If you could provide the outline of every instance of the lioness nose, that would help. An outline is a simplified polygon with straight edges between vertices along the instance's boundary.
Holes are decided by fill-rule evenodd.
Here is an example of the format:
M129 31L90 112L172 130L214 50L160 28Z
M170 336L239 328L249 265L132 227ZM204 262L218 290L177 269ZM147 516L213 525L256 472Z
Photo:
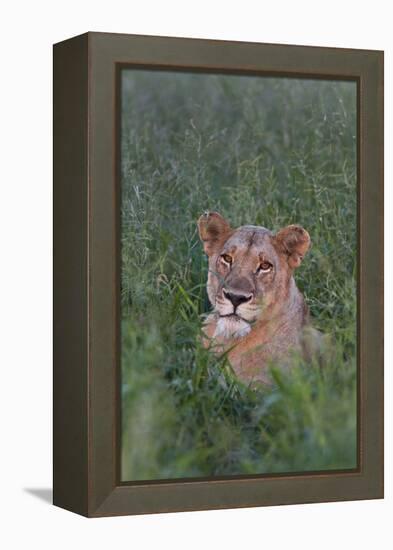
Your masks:
M247 295L241 294L237 294L223 290L223 293L226 298L231 301L231 302L235 308L241 304L250 301L252 297L252 294Z

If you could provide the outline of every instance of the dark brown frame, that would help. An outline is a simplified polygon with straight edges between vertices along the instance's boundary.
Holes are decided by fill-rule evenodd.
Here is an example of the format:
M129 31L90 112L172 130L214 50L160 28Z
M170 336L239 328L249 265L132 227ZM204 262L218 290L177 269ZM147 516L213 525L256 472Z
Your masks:
M383 52L375 51L308 47L95 33L88 33L54 45L54 423L54 504L89 517L330 501L383 498ZM120 67L131 65L138 67L316 78L356 80L358 92L358 438L358 469L338 472L311 472L299 474L127 483L120 483L118 474L119 274L119 217L117 92Z

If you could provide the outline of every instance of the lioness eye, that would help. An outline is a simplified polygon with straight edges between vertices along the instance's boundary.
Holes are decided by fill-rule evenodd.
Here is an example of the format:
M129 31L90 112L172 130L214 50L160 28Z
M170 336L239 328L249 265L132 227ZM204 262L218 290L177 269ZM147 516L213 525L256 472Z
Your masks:
M258 272L260 272L264 273L269 272L272 268L273 267L271 263L269 262L263 262L259 265L258 270Z
M225 262L229 264L233 263L232 262L232 258L231 256L227 254L223 254L221 257L224 261Z

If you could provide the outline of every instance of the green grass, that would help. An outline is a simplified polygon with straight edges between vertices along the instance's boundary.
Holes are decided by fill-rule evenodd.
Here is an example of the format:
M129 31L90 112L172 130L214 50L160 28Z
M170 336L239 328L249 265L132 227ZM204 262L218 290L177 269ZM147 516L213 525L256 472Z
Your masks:
M356 466L356 91L355 83L134 71L123 72L122 123L122 480L157 479L352 468ZM307 298L315 326L332 337L336 353L324 368L300 364L287 374L274 370L275 386L253 392L233 377L225 358L213 357L199 346L200 315L210 310L206 294L207 263L197 236L196 219L206 209L219 211L235 225L258 224L274 230L291 223L299 223L309 231L314 245L296 274L296 282Z

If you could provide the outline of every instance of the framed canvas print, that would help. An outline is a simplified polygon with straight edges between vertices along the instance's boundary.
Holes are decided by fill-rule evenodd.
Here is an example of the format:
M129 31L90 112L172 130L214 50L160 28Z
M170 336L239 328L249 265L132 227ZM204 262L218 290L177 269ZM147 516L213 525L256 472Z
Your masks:
M90 517L130 514L377 498L383 497L383 52L372 51L92 33L61 42L54 47L54 504Z

